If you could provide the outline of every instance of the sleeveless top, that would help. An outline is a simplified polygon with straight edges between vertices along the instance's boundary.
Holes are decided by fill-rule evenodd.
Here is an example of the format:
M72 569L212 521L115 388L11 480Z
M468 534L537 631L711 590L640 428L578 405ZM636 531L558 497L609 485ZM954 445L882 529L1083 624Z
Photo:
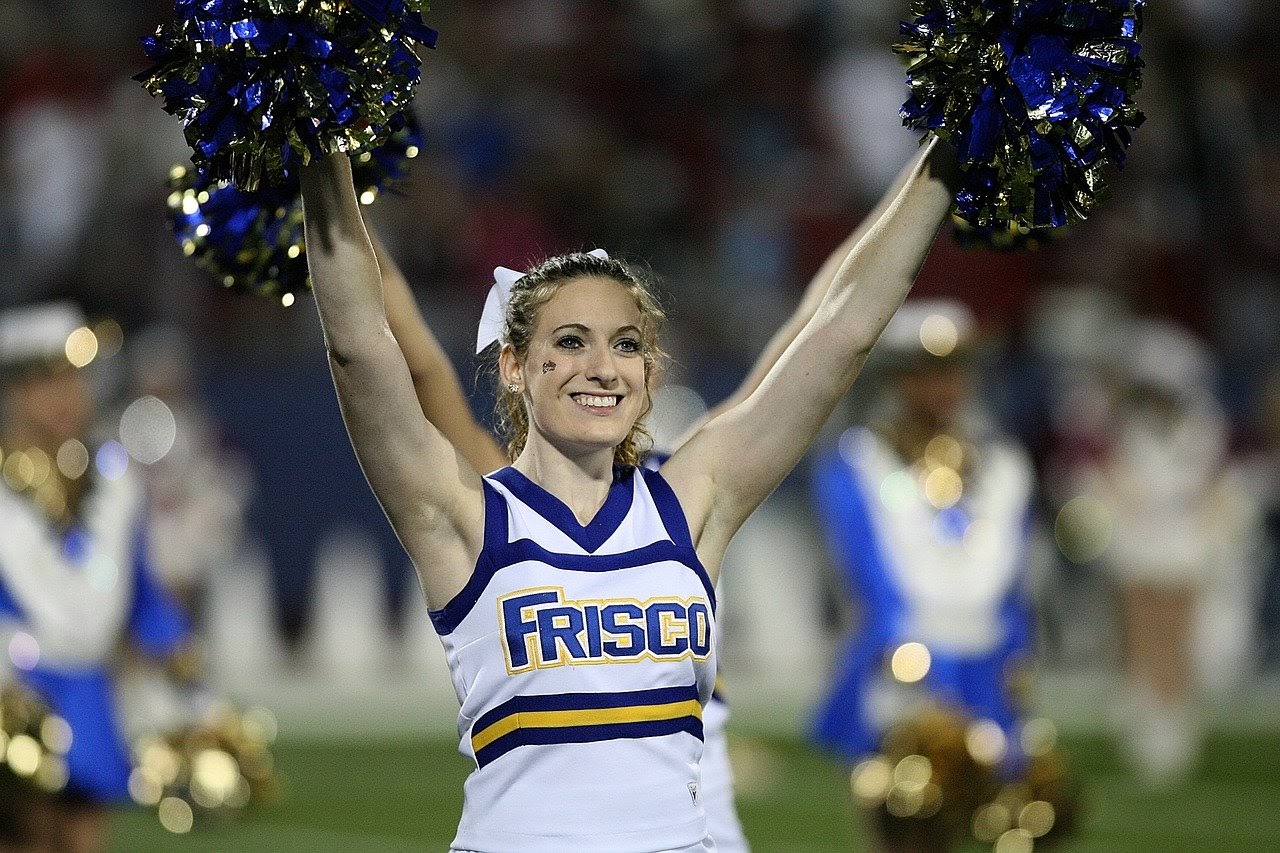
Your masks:
M1016 745L1017 714L1009 680L1010 664L1030 651L1034 636L1028 567L1034 498L1032 467L1020 449L995 436L980 437L977 468L968 476L959 502L939 510L920 491L917 473L877 433L865 428L853 428L817 460L814 470L814 499L837 571L859 604L859 622L817 716L815 736L821 743L855 760L877 750L883 732L919 703L921 692L1001 725ZM909 640L924 644L932 658L924 679L906 686L888 675L886 663L895 649Z
M128 473L117 478L96 477L79 522L67 530L56 529L31 502L0 486L0 649L10 652L0 664L0 684L11 678L37 692L71 727L72 739L67 755L68 791L98 803L129 801L127 783L131 767L123 726L116 707L114 670L121 641L126 637L145 654L158 658L177 650L191 633L185 614L156 579L146 542L147 514L141 484Z
M682 509L670 487L657 472L619 467L605 503L591 522L583 527L567 506L510 466L484 478L485 510L484 545L468 585L431 618L443 642L459 702L460 752L474 762L454 848L482 851L591 851L629 853L678 849L701 843L707 834L698 767L702 746L702 708L712 694L715 673L714 590L695 553Z

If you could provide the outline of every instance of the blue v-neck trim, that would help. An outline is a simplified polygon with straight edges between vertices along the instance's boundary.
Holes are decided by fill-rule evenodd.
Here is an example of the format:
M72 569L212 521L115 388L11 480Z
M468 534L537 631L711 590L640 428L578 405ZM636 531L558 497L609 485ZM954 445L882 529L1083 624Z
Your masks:
M508 489L518 498L589 553L593 553L609 539L618 528L630 509L633 490L631 479L635 469L631 467L615 467L614 481L604 503L590 522L584 527L566 504L513 467L506 467L489 475Z

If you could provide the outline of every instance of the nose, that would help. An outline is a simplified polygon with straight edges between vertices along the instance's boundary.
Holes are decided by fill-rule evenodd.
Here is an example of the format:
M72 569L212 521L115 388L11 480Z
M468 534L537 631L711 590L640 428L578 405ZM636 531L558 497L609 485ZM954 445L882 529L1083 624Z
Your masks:
M588 379L597 383L606 388L613 386L619 378L619 372L614 361L615 356L610 347L593 347L588 362L585 367L585 374Z

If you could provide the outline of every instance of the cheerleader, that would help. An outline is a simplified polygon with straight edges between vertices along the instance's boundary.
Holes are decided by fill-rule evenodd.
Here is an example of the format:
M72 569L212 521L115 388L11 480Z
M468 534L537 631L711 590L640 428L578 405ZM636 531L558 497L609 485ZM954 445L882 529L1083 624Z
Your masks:
M474 417L452 365L426 323L403 275L380 241L371 234L381 273L389 328L402 349L423 412L464 455L477 471L493 471L506 466L508 460L493 437ZM749 850L734 803L732 774L725 731L729 715L728 706L718 689L707 704L703 716L703 752L701 760L702 794L706 808L709 833L722 853ZM644 463L647 468L657 471L660 461L669 458L669 452L648 454ZM482 350L494 341L482 341Z
M702 711L715 682L714 588L725 549L739 526L794 466L858 373L875 339L905 296L952 201L929 144L884 212L842 264L816 312L748 399L705 424L656 473L638 470L646 441L642 424L662 355L656 343L661 312L649 290L621 263L585 253L551 258L518 278L501 307L500 403L509 423L508 466L483 477L422 413L402 352L388 329L378 263L363 223L346 156L336 155L306 167L302 174L309 262L338 398L362 468L416 567L447 656L460 702L460 750L473 761L455 851L712 850L701 793Z
M1246 625L1260 541L1261 509L1229 456L1229 424L1212 391L1216 368L1209 350L1183 328L1162 321L1139 320L1128 329L1116 366L1117 389L1102 452L1075 472L1076 490L1099 510L1102 548L1097 562L1114 583L1121 620L1127 701L1121 704L1121 744L1139 779L1156 788L1184 782L1199 760L1202 736L1197 694L1202 683L1227 683L1243 669L1243 654L1232 655L1230 648L1247 646L1247 640L1232 642L1230 625ZM1203 625L1221 624L1207 634L1226 656L1214 663L1219 672L1196 672L1196 616ZM1211 610L1214 601L1226 603Z
M879 349L892 363L892 393L882 416L869 427L852 427L816 461L813 478L814 497L837 572L854 602L858 620L816 719L815 738L853 763L881 751L886 733L925 709L940 706L964 719L997 724L1007 748L1000 757L1006 779L1020 774L1018 686L1034 634L1027 571L1033 487L1032 466L1023 452L974 415L968 367L973 321L968 309L947 300L908 302L891 321ZM885 850L911 849L927 835L935 846L946 833L939 822L896 822L877 811L874 818Z
M389 328L402 349L423 414L455 445L477 471L492 471L505 466L508 460L493 437L475 420L452 365L427 325L401 271L376 236L370 235L378 261ZM709 833L722 853L750 849L735 808L732 773L725 730L731 710L718 689L705 707L703 717L703 750L700 769L702 794L707 814ZM846 256L876 220L910 173L906 169L873 212L833 251L807 286L804 297L786 324L778 330L735 393L707 414L706 421L747 399L815 312ZM644 465L654 471L670 456L669 450L656 450L645 458ZM496 341L490 323L478 334L477 349L481 353ZM508 284L518 278L520 274L499 268L494 276ZM504 285L496 281L494 287L500 290Z
M3 382L3 485L0 489L0 646L7 651L0 677L9 692L35 696L57 720L44 744L53 757L20 794L9 829L13 842L56 851L99 851L107 846L109 805L127 801L130 760L115 703L113 669L126 641L150 656L162 658L178 650L189 634L184 616L155 581L148 553L143 491L130 470L127 453L119 443L109 441L92 451L85 442L93 420L92 391L82 367L92 360L98 346L78 310L64 303L15 308L0 315L0 366ZM10 772L33 776L11 762Z

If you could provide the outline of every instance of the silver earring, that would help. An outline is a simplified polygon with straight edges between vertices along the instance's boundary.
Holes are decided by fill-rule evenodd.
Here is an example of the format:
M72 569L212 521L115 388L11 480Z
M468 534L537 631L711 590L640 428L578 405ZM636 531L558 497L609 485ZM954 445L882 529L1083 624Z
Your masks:
M514 383L509 383L507 387L510 393L514 394L518 392L518 386Z

